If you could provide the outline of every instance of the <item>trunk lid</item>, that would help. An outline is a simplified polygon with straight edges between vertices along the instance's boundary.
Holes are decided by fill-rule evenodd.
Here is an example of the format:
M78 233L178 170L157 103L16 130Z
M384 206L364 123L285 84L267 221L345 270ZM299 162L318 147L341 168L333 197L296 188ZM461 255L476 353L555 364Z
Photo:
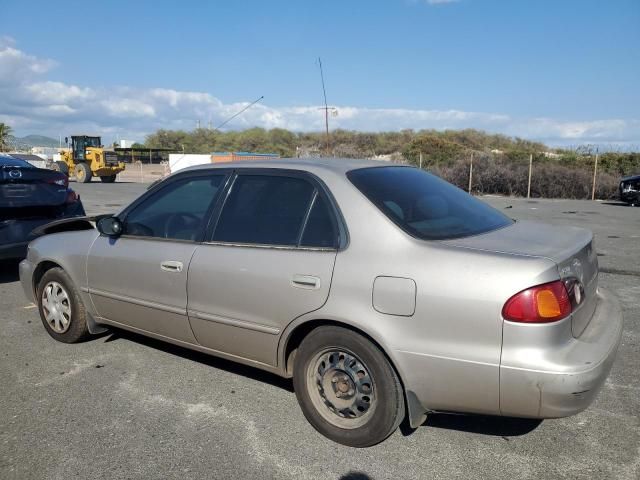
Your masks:
M598 263L593 241L593 235L591 231L576 227L559 226L526 221L518 221L510 226L480 235L445 241L445 243L454 246L501 253L548 258L556 263L561 280L575 276L585 288L576 294L583 297L572 313L572 332L575 337L580 336L593 316L596 304L596 294L598 283Z
M41 206L54 206L64 204L68 195L66 175L51 170L16 166L1 166L0 171L0 209L7 208L17 208Z

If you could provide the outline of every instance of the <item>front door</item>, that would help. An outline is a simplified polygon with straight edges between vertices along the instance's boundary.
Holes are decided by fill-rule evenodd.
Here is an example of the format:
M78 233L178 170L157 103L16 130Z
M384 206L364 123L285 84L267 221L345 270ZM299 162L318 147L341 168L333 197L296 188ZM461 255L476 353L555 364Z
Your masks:
M99 316L109 321L182 341L195 343L186 314L187 298L187 275L189 264L204 231L208 216L226 177L224 173L181 176L144 196L123 214L124 232L119 238L99 237L91 248L87 263L88 283L91 297Z
M210 241L197 247L189 269L188 296L189 319L196 338L201 345L229 354L271 365L276 364L279 335L288 323L303 314L321 308L328 296L338 243L338 232L336 215L327 195L310 177L288 173L257 173L242 169L234 181L220 213Z

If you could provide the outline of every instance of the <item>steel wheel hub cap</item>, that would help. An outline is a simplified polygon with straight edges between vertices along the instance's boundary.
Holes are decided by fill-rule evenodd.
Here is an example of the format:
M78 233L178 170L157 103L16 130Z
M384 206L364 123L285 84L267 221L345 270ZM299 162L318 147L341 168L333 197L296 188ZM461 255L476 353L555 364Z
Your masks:
M339 350L330 350L319 355L316 359L314 367L314 378L317 390L324 405L335 415L344 419L353 419L361 417L371 410L375 400L375 394L372 380L366 366L352 354Z
M42 294L42 304L44 316L46 321L52 330L57 333L63 333L67 331L71 322L71 306L68 294L59 282L49 282L45 287Z

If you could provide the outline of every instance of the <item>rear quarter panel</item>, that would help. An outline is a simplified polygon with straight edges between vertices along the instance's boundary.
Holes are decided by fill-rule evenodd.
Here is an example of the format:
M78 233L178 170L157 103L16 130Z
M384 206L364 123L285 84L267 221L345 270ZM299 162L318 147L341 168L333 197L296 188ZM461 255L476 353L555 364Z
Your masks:
M363 331L380 345L396 367L407 390L415 393L426 409L499 414L499 372L502 338L502 307L508 298L522 289L559 278L557 268L552 260L516 255L484 252L433 242L417 240L404 233L347 182L324 177L340 206L349 230L349 245L337 255L330 295L325 305L319 310L296 320L290 327L311 319L326 319L351 325ZM396 277L415 280L416 286L416 301L413 315L391 315L375 311L372 301L373 285L378 276Z

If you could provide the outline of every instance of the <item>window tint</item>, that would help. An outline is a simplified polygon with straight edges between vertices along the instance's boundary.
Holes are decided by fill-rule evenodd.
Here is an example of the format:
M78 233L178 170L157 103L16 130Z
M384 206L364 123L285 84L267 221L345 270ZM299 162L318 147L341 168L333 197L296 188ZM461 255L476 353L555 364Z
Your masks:
M280 176L250 175L240 175L236 179L222 211L214 235L214 241L256 244L281 245L297 245L298 239L315 188L308 182L299 178Z
M458 188L430 174L416 168L402 167L375 167L351 171L347 174L352 183L395 223L408 233L422 239L450 239L480 234L506 226L513 222L508 217Z
M335 229L331 211L325 200L321 195L317 195L306 223L300 245L308 247L337 247L337 234Z
M125 219L125 234L138 236L188 240L195 240L205 219L206 214L223 182L225 175L203 176L176 181L152 195L132 210Z

